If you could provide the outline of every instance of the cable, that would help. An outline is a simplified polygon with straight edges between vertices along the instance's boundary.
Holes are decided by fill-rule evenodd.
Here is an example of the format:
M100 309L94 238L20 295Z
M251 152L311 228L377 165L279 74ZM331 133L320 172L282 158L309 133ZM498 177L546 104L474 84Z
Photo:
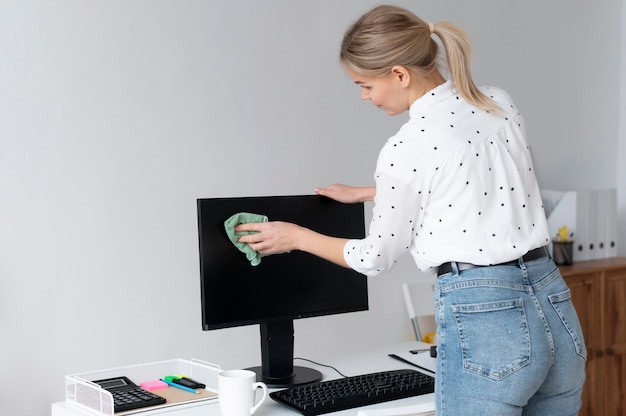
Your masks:
M330 365L324 364L308 359L300 357L294 357L294 360L301 360L305 361L324 367L329 368L333 370L339 374L341 376L345 378L349 377L345 375L336 368Z

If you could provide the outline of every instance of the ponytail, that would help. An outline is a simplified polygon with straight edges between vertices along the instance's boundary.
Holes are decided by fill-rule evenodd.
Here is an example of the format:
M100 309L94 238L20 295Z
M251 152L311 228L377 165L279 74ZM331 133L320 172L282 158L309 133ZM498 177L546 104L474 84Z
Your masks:
M486 111L492 111L496 112L500 110L499 106L489 97L482 93L474 83L471 76L471 70L472 48L468 36L461 28L454 24L447 22L440 22L435 24L431 23L429 24L433 29L433 33L437 35L441 40L444 46L448 68L458 91L467 101Z

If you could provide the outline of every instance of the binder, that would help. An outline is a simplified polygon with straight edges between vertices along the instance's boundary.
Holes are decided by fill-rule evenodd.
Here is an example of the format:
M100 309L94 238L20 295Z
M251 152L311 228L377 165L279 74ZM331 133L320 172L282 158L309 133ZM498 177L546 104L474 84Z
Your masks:
M606 257L609 258L618 256L618 240L617 242L618 234L617 209L617 193L616 189L610 189L606 191L606 210L605 214L606 218L606 235L605 239L606 249Z
M590 245L590 238L589 234L590 230L589 221L589 202L590 196L588 191L576 191L578 208L577 213L577 231L574 237L574 242L575 248L573 257L575 262L580 261L592 260L589 249Z
M586 206L586 233L583 237L583 241L586 245L587 252L585 256L585 260L594 260L599 258L598 244L599 224L599 216L598 197L601 191L595 190L588 190L586 191L579 191L584 195Z
M599 190L595 192L595 199L597 211L596 216L595 240L594 243L596 252L595 259L607 258L607 246L606 239L608 235L608 225L609 225L607 216L608 210L608 206L609 190Z

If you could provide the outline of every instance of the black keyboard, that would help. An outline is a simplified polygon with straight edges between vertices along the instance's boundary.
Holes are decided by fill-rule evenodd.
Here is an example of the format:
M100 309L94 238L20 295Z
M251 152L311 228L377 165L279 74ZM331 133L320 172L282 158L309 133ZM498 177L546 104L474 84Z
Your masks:
M293 408L306 416L318 415L378 403L410 397L434 392L434 377L414 370L407 369L403 370L393 370L349 377L297 386L270 393L271 398Z

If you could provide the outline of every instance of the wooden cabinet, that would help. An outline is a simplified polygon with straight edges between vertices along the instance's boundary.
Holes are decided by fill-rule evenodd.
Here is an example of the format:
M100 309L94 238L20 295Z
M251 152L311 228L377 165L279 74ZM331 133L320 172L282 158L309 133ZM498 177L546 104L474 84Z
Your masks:
M583 404L579 416L611 416L626 415L626 258L611 258L576 263L570 266L560 266L561 273L570 287L573 302L579 316L588 352L587 378L583 393Z

